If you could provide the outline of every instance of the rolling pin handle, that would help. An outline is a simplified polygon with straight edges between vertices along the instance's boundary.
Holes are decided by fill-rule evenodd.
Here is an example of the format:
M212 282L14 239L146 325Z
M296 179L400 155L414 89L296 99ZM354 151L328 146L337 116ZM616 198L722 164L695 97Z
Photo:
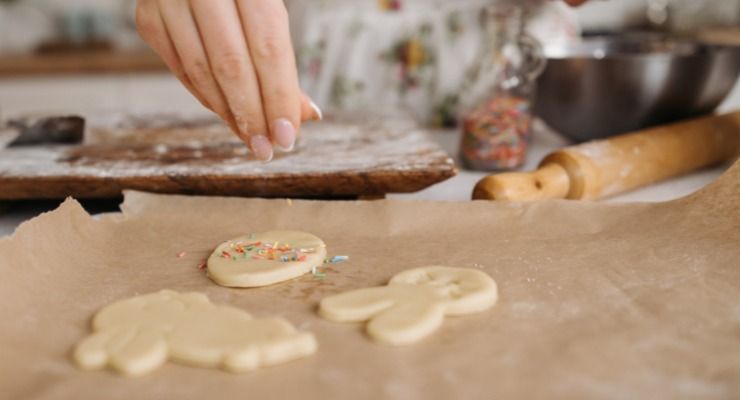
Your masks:
M522 201L561 198L567 198L570 188L570 179L566 170L558 164L552 163L541 166L536 172L505 173L487 176L478 182L473 192L473 199Z

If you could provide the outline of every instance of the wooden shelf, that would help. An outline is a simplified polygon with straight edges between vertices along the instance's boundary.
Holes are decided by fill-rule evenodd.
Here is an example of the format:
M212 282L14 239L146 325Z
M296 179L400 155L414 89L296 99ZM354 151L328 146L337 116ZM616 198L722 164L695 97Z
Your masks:
M17 76L51 75L103 73L121 73L159 71L166 70L166 66L156 54L147 50L138 50L134 51L94 51L35 54L0 55L0 77Z
M699 32L698 37L704 41L716 44L734 46L740 46L740 28L726 27L728 28L720 28L706 29Z

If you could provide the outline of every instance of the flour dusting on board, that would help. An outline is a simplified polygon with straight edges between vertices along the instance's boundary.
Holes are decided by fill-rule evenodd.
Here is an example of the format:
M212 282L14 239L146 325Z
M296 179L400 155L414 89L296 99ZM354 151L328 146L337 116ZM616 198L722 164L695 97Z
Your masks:
M170 131L166 128L111 129L91 129L87 146L68 148L57 146L31 147L4 151L0 167L4 175L19 173L29 176L132 176L183 174L193 175L298 173L303 174L344 171L363 171L380 168L407 170L426 167L430 159L426 155L439 153L440 149L411 126L398 121L393 125L388 123L362 126L352 124L328 122L304 125L295 150L288 154L277 154L272 162L265 164L253 158L243 144L219 124L187 128L177 127ZM152 145L152 137L160 136L160 141ZM190 134L176 135L183 130L191 130Z
M189 120L173 117L129 117L114 115L88 119L89 128L82 146L40 146L0 150L0 183L4 178L27 179L41 178L58 179L114 179L151 178L176 180L187 183L189 179L202 182L204 177L211 179L267 180L274 178L333 175L343 176L354 175L353 179L365 179L363 175L376 176L406 176L410 183L415 174L420 180L431 171L437 182L455 174L452 160L411 121L403 119L393 119L360 123L340 120L303 124L295 150L291 153L277 152L272 162L265 164L255 159L248 151L245 145L222 124L212 119Z

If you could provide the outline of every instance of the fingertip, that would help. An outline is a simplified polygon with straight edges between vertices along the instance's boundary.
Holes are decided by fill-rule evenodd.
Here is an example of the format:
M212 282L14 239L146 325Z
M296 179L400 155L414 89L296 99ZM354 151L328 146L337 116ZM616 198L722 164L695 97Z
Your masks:
M256 157L263 162L266 163L272 160L274 153L272 144L267 136L263 135L253 135L249 137L249 146Z
M301 100L301 116L302 121L321 121L323 118L323 113L317 103L312 100L306 93L302 93Z
M323 120L323 113L319 106L312 100L311 99L310 105L314 113L314 119L315 121L319 121Z
M294 124L289 120L285 118L279 118L271 123L271 131L273 140L277 148L285 152L289 152L293 150L297 135L297 130Z

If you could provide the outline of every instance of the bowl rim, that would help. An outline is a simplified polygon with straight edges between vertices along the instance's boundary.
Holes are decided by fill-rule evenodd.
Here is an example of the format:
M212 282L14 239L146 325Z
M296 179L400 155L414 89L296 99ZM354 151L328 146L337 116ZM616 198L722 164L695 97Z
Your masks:
M726 52L736 52L740 57L740 46L726 44L710 43L692 38L676 36L633 34L623 35L602 35L586 37L577 42L549 44L543 47L543 53L548 60L568 60L577 59L590 60L613 59L632 59L669 57L674 58L686 58Z

